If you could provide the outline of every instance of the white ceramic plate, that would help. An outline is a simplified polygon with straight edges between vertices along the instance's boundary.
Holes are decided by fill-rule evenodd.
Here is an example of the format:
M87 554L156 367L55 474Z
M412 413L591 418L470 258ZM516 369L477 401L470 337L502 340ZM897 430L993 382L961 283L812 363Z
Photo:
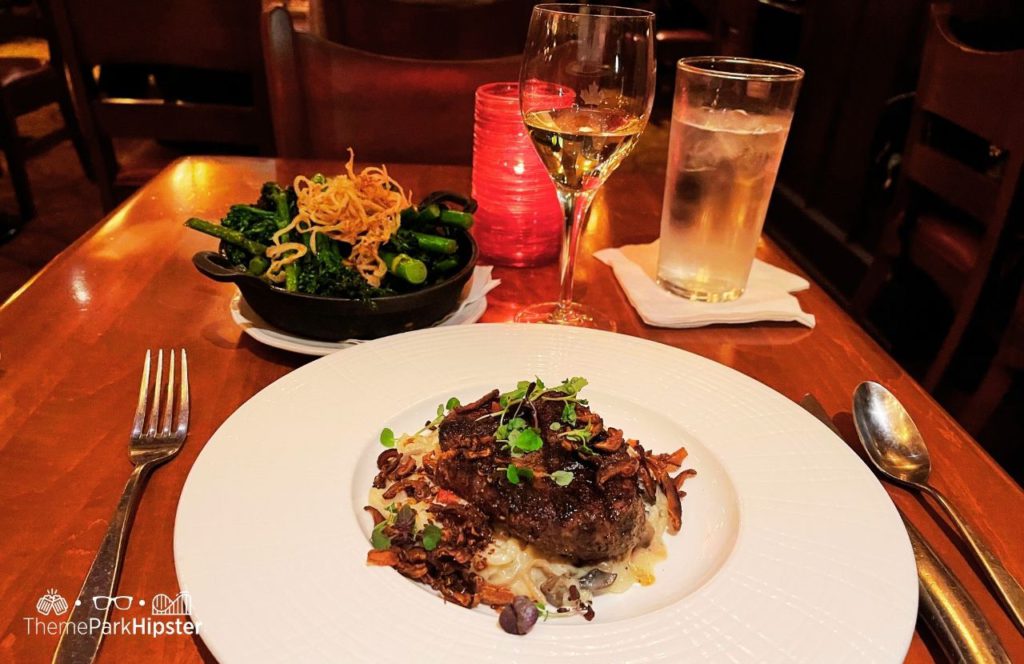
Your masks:
M232 319L246 334L264 345L300 354L314 356L324 356L366 341L356 339L337 341L324 341L305 338L284 331L269 324L253 311L241 296L241 292L236 292L229 304L229 309ZM500 280L491 279L492 266L477 266L458 308L436 323L435 327L472 324L479 320L487 310L486 293L500 285Z
M190 592L203 639L220 662L588 662L901 662L912 638L917 606L916 568L907 536L889 497L859 458L824 426L786 398L750 378L698 356L634 337L555 326L476 325L425 330L365 343L302 367L263 390L234 413L208 442L191 471L179 503L173 542L180 586ZM468 610L451 605L388 568L366 567L370 522L362 510L374 472L380 428L414 431L451 395L466 401L536 374L550 383L579 374L591 382L584 394L606 421L658 451L672 451L682 442L690 451L686 465L699 471L686 485L682 532L668 539L669 557L658 566L655 585L597 599L595 622L574 618L541 622L524 638L503 633L491 609Z

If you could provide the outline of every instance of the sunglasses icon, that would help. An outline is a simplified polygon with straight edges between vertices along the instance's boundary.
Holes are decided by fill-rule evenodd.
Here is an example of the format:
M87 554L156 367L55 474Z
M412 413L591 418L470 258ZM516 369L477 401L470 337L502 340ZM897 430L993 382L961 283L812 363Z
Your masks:
M133 596L97 596L92 599L95 610L106 610L112 605L119 610L124 611L129 609L132 604Z

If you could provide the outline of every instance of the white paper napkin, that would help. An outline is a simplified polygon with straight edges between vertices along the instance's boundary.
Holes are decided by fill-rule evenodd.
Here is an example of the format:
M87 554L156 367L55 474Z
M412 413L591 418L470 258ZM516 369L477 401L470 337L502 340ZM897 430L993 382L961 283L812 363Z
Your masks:
M593 255L601 261L610 266L632 305L647 324L658 327L677 328L697 327L714 324L737 324L764 321L794 321L811 328L815 327L815 316L801 310L799 302L791 293L808 289L810 285L806 279L759 260L754 262L745 292L738 300L724 303L710 303L696 302L671 294L655 282L658 253L658 241L645 245L630 245L600 250Z
M484 266L476 265L470 283L469 291L460 306L460 310L468 305L474 303L501 284L501 281L492 277L493 266Z

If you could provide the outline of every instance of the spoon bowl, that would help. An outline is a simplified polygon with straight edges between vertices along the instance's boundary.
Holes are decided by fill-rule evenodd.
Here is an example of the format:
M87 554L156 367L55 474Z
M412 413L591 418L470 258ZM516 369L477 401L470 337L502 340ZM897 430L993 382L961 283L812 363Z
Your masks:
M858 435L874 466L886 476L926 493L946 512L958 529L983 570L987 580L1019 630L1024 635L1024 587L1009 573L996 555L974 531L954 506L936 489L928 484L931 468L930 458L922 436L909 414L892 393L878 383L864 381L856 388L853 398L853 417Z
M917 427L907 411L891 392L876 382L863 382L855 390L853 400L854 404L853 413L858 436L874 465L887 476L898 481L915 486L927 485L931 470L930 458L924 441Z

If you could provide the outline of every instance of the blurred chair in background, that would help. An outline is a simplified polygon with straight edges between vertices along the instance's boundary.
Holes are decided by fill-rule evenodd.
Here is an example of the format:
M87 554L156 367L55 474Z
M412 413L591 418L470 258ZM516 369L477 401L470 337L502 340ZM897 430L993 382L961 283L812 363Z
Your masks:
M233 152L273 154L273 136L269 117L259 28L262 0L148 0L49 0L70 76L105 209L112 209L122 196L149 179L167 163L184 152ZM113 139L148 139L131 145L133 149L117 156ZM167 145L174 142L187 144L183 150Z
M971 49L958 42L949 31L948 8L938 5L931 7L931 28L927 37L911 127L897 194L897 213L886 226L877 254L852 304L855 311L864 317L888 278L896 260L906 260L931 277L949 301L956 315L922 383L934 392L965 332L987 277L1020 180L1024 148L1024 51L987 52Z
M48 61L29 57L0 57L0 150L4 153L18 204L21 221L25 222L35 216L35 207L26 168L26 160L48 149L58 142L71 138L85 172L89 172L85 146L68 90L61 53L52 37L51 27L36 7L28 7L18 14L17 21L5 25L4 37L8 39L22 36L47 38L50 56ZM65 126L30 141L18 133L17 118L51 104L57 104ZM6 21L9 17L5 15L1 19Z
M383 56L329 42L319 37L294 31L288 11L277 7L264 15L264 46L275 139L280 156L346 158L346 149L352 147L363 161L383 162L394 161L468 165L472 160L474 96L476 88L486 82L518 80L520 55L491 60L441 61L418 60Z
M975 392L959 414L960 423L973 435L978 435L1010 388L1015 373L1024 370L1024 290L1022 290L1011 319L1001 340L997 351L983 379Z
M375 54L423 60L482 60L522 54L532 9L540 0L339 0L310 0L310 22L316 34L332 42Z

